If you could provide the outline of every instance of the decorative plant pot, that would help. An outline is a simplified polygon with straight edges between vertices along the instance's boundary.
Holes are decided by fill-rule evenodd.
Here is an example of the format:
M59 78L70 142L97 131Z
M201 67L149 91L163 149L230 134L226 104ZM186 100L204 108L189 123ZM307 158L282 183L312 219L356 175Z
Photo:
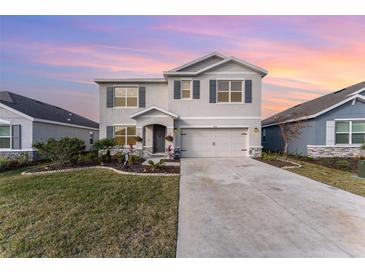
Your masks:
M135 138L136 142L142 142L143 140L143 138L139 136L135 136L137 137Z
M365 149L360 149L359 153L359 157L364 158L365 158Z
M165 137L165 141L166 140L170 142L174 141L173 140L173 137L170 135L169 135Z

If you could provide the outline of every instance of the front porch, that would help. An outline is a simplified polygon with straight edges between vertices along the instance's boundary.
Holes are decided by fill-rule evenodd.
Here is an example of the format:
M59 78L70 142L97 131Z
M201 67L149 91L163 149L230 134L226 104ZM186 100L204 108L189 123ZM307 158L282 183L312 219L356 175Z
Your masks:
M142 138L142 142L137 142L136 146L136 150L139 150L144 158L157 157L164 158L169 156L169 152L173 153L175 139L174 132L174 123L178 116L172 113L157 107L153 106L130 116L136 121L136 126L137 136Z

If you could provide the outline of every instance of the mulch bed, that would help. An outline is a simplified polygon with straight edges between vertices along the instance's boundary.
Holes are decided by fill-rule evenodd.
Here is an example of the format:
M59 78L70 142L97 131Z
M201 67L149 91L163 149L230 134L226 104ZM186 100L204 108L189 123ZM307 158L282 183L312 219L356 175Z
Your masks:
M280 159L270 160L264 160L260 158L257 158L256 160L272 165L279 168L288 167L298 167L298 166L292 163L286 161L278 160Z
M357 158L322 158L314 159L306 157L301 157L297 156L292 158L294 159L310 163L315 164L321 165L329 168L333 168L344 171L349 171L353 173L357 173L358 171L358 163L359 159Z
M123 165L113 161L109 163L102 163L104 164L95 163L89 162L91 163L87 163L76 165L68 164L63 167L62 170L67 169L86 167L99 166L111 167L122 171L136 173L168 173L179 174L180 172L180 167L178 166L162 166L161 168L157 169L152 169L152 167L148 166L143 166L144 159L143 159L138 163L130 166L126 165L126 166ZM48 166L42 166L31 170L31 172L38 172L47 171L60 170L60 169L56 167L51 165L46 165Z

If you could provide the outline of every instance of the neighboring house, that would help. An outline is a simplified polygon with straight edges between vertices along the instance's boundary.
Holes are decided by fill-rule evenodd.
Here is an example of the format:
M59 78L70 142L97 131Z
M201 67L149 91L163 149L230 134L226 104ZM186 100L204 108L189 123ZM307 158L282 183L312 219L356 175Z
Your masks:
M184 157L220 157L233 156L237 157L256 156L261 155L261 81L268 71L234 57L226 57L216 52L203 57L164 73L164 78L122 79L99 79L94 81L100 86L100 138L115 138L118 144L127 148L131 145L138 151L143 151L144 156L159 153L165 154L171 145ZM143 142L136 142L136 136L143 138ZM166 136L173 137L173 141L165 140Z
M288 149L289 153L294 154L306 155L312 157L352 157L359 156L360 146L365 143L365 81L357 84L298 105L291 108L266 119L262 122L263 148L267 150L279 151L283 150L284 143L280 133L279 122L288 121L292 120L294 115L296 120L301 120L305 126L302 130L302 134L290 143Z
M33 143L45 141L51 138L72 137L76 137L84 141L88 150L92 143L99 138L99 128L98 124L81 116L61 108L7 91L0 91L0 155L10 158L14 158L23 153L27 153L32 158L36 157L36 153L32 146Z

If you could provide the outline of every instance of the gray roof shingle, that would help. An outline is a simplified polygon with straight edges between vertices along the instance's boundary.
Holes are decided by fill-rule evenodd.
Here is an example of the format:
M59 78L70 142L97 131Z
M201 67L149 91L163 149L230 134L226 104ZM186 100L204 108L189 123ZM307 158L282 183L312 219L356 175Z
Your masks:
M350 94L351 94L365 88L365 81L348 87L337 91L314 99L295 106L283 111L263 120L261 125L264 126L293 119L299 119L308 116L314 115L335 105L348 98Z
M99 128L99 124L86 118L74 113L56 106L52 105L17 94L12 92L6 91L0 91L0 103L36 119L40 119L63 123L87 127L95 128Z

